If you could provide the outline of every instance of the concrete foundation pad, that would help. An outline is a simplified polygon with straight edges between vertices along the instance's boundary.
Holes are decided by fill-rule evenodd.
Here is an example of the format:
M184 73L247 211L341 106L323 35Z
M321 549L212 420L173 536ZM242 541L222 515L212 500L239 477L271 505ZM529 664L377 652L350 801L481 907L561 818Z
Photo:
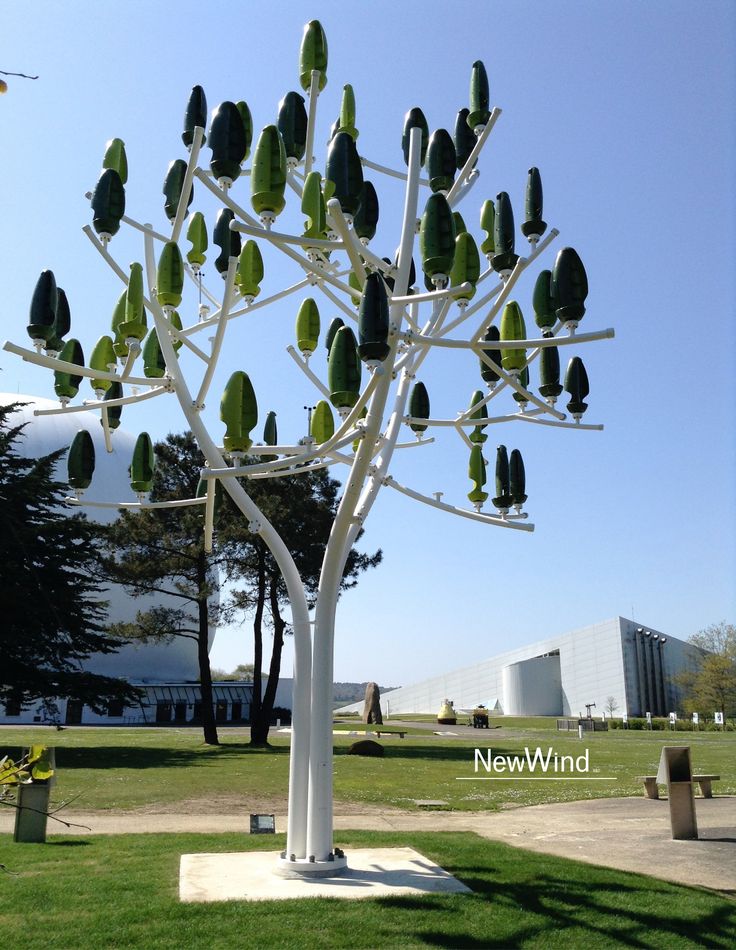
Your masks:
M208 902L234 900L254 901L320 897L355 899L402 895L419 895L433 893L471 893L470 889L433 862L411 848L375 848L352 850L348 854L348 870L333 878L300 879L284 878L276 873L277 854L270 852L216 853L186 854L181 856L179 894L181 902Z

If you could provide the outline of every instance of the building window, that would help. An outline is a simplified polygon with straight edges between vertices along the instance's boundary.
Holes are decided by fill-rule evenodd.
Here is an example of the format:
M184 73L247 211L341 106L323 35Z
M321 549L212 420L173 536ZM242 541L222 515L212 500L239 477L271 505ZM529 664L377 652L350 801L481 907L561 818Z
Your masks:
M107 716L110 718L119 718L123 716L124 704L121 700L114 700L109 703L107 709Z
M20 716L21 711L21 707L20 702L13 700L8 700L5 704L5 716L11 717Z

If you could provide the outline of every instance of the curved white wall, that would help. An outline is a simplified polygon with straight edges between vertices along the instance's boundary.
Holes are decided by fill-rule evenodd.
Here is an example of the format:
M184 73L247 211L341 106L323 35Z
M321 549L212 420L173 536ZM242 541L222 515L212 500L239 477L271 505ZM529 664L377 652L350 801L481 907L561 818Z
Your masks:
M30 396L4 393L0 395L0 404L5 405L16 402L26 403L11 420L15 426L17 418L27 423L23 435L14 445L18 454L31 458L43 456L59 449L68 447L79 429L86 429L92 436L95 448L96 462L94 478L83 499L107 502L136 501L128 481L128 470L136 437L119 427L112 436L113 453L106 453L102 428L98 413L84 412L44 416L34 416L34 410L58 408L59 402ZM127 645L114 654L92 656L85 665L90 671L137 681L194 681L199 677L196 645L193 640L178 638L167 644ZM101 596L109 602L109 616L112 621L133 620L136 612L162 602L162 598L145 597L133 598L115 584L112 588L101 590ZM83 508L89 518L102 522L112 521L117 515L114 509ZM60 481L66 481L66 462L63 456L56 473ZM214 636L214 628L210 629L210 647Z
M522 716L548 716L561 715L563 711L560 665L560 655L536 657L508 665L502 669L503 712L507 715Z

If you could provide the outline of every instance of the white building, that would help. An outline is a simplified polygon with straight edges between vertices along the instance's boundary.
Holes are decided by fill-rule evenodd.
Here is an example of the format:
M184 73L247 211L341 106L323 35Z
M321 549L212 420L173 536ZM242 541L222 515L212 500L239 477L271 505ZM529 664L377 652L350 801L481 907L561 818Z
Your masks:
M473 665L442 674L419 683L384 693L381 698L384 714L388 708L391 716L413 713L436 714L445 699L451 699L456 709L469 709L482 704L492 711L507 715L584 716L587 704L595 704L596 713L602 714L611 696L617 705L616 715L643 716L648 712L657 717L678 710L679 694L674 678L678 672L697 662L702 653L694 646L633 621L619 617L509 651ZM362 711L362 702L343 707L340 711Z
M141 688L144 696L141 706L123 709L115 704L101 717L74 700L57 702L60 722L92 724L187 722L198 718L199 695L197 645L193 639L178 637L166 643L129 644L115 653L91 656L83 666L91 672L122 678ZM136 437L119 427L112 436L112 453L106 452L102 427L98 413L83 411L67 414L36 414L59 408L59 402L30 396L0 393L0 405L22 402L26 404L12 419L13 424L28 423L13 449L22 456L36 458L69 446L79 429L89 430L94 442L96 463L93 481L83 498L108 503L136 500L128 482L128 472ZM253 684L226 682L214 686L215 713L220 722L248 719ZM111 621L133 621L136 612L157 603L153 597L134 598L117 585L100 590L100 598L109 602L108 615ZM40 701L27 707L0 706L0 723L37 723L48 719L48 711ZM88 517L102 522L113 520L118 512L113 508L85 508ZM63 456L56 473L60 481L66 481L66 464ZM216 633L213 627L209 633L210 647Z

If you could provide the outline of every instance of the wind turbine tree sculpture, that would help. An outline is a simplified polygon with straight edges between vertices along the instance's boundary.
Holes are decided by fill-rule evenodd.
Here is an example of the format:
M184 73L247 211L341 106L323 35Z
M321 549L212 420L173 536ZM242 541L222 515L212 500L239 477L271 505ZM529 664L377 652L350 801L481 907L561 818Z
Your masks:
M174 395L207 461L201 496L187 503L203 505L206 543L211 545L215 488L221 485L276 558L289 593L295 647L293 729L291 746L287 846L277 862L281 874L334 875L346 866L346 856L332 845L332 679L336 605L346 557L384 485L437 509L488 525L527 532L525 473L520 451L496 448L494 512L487 512L485 429L492 424L516 421L579 429L602 429L582 423L589 383L582 361L574 355L561 379L559 348L612 337L614 331L576 332L585 311L587 277L579 255L567 246L537 278L531 303L539 333L528 339L521 306L510 295L521 275L558 235L544 221L539 170L529 169L522 233L529 243L526 257L517 252L513 210L506 191L482 203L479 223L485 235L479 247L455 209L479 179L478 161L501 110L490 108L487 77L482 61L472 64L469 105L458 112L453 134L441 128L430 134L421 108L407 112L401 143L406 169L389 169L358 153L354 91L345 84L322 170L315 169L314 145L318 98L327 81L327 42L319 21L306 25L298 65L303 95L290 91L279 104L277 120L260 131L248 166L253 138L251 111L245 102L223 102L214 110L207 130L205 92L196 85L187 104L183 139L188 155L171 162L163 185L170 230L163 234L125 214L127 163L124 144L117 138L107 144L102 173L91 196L93 227L84 228L90 240L121 281L124 289L113 313L112 334L97 341L87 367L79 341L69 338L69 307L50 270L42 274L33 297L29 330L36 352L7 343L5 348L53 370L62 412L98 409L108 445L123 406ZM310 363L321 333L319 304L311 295L298 306L293 362L316 389L308 437L286 445L278 443L274 413L268 413L262 444L252 442L259 410L249 375L236 368L225 387L219 416L227 429L220 446L201 415L231 324L307 289L340 313L326 333L329 358L325 380ZM288 548L248 494L251 479L294 477L321 466L343 467L345 484L324 555L312 632L305 591ZM449 429L468 447L471 507L457 507L398 483L389 471L395 451L432 443L426 431ZM437 348L461 349L478 362L485 388L452 420L431 418L429 392L417 376L426 358ZM371 247L379 217L379 197L365 170L404 181L403 217L395 259L381 257ZM194 181L220 203L212 234L216 268L225 280L221 298L203 286L201 268L211 251L203 212L191 209ZM154 461L149 436L140 435L131 466L131 483L140 500L115 507L146 507ZM69 453L69 482L79 493L89 486L94 468L94 447L87 433L79 433ZM268 246L300 275L298 282L258 301ZM122 224L143 234L143 261L124 271L112 256L110 242ZM187 277L201 302L197 321L187 324L182 303ZM90 378L98 399L70 407L82 377ZM297 206L293 231L274 228L287 206L287 188ZM510 394L516 404L499 416L489 417L488 405ZM425 288L418 287L413 257L417 244ZM530 387L530 370L537 362L540 376L539 395ZM205 143L213 150L209 168L199 165ZM414 431L415 442L400 443L402 424ZM565 390L572 419L555 404ZM145 375L133 376L134 362L142 352ZM214 330L207 346L194 340ZM454 332L465 324L472 328L461 337ZM251 214L245 194L249 177Z

